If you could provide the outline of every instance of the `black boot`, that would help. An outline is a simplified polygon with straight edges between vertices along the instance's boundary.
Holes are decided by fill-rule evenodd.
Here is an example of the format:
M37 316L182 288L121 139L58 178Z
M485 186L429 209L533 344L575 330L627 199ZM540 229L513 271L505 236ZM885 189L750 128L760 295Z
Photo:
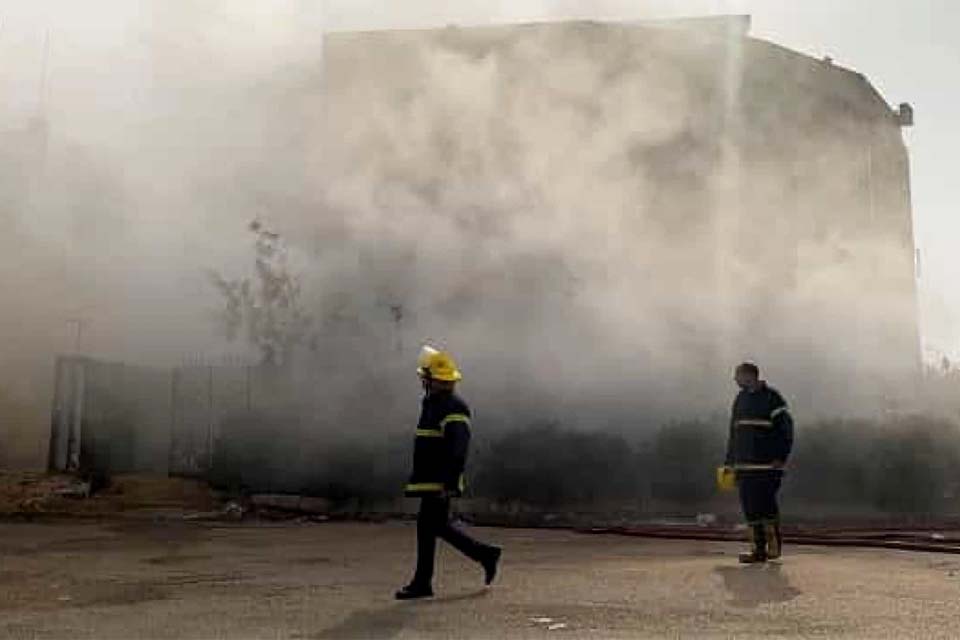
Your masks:
M411 583L410 585L405 586L395 593L395 598L398 600L411 600L415 599L428 598L434 595L431 586L422 586Z
M750 530L751 552L739 554L739 562L745 564L763 563L767 561L767 548L764 524L750 525Z
M489 557L482 562L482 564L485 574L485 584L488 585L492 584L497 574L498 566L503 550L498 547L494 547Z
M779 559L782 554L782 535L779 520L775 520L765 525L765 531L767 542L767 558L771 560Z

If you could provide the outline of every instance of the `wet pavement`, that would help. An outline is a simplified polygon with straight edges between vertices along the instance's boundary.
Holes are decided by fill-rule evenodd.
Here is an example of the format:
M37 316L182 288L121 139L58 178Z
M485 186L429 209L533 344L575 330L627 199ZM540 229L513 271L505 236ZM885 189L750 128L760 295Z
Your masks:
M428 601L397 603L392 592L408 578L413 560L414 527L408 523L370 524L240 524L116 522L95 524L68 521L55 524L0 523L0 638L289 638L293 639L422 638L488 638L801 637L916 638L957 637L960 626L960 556L846 548L792 547L783 563L746 567L736 564L737 543L655 540L554 531L477 528L475 534L506 547L501 579L491 590L481 587L481 571L444 546L438 564L437 597Z

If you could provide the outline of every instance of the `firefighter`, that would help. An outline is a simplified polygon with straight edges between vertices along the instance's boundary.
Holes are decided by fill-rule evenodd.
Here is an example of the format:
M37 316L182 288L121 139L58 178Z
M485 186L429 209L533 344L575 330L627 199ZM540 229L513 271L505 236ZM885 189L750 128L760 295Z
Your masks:
M777 497L786 463L793 444L793 422L786 403L780 393L761 380L758 366L746 361L735 369L735 381L741 389L732 406L725 466L734 470L743 513L748 526L751 540L751 550L739 557L741 563L760 563L781 557L782 538Z
M463 474L469 446L471 412L467 405L455 392L455 387L462 377L452 356L426 345L421 352L418 364L418 371L424 391L421 414L417 427L414 450L413 472L405 490L405 495L421 498L417 522L417 564L412 581L396 593L396 599L407 600L433 596L432 581L437 537L441 538L482 567L487 586L492 583L496 575L501 554L500 548L477 541L456 526L450 519L450 500L461 495L465 485Z

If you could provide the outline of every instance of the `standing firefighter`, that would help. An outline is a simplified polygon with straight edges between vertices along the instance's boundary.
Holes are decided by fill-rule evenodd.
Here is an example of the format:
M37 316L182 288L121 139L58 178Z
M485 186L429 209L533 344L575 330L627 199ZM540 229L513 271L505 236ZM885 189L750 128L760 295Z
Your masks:
M749 528L752 545L751 551L740 555L740 563L756 563L780 557L782 542L777 494L781 485L783 470L791 450L793 441L793 423L783 396L759 378L759 369L754 363L743 363L736 368L735 379L741 390L733 403L725 467L734 471L743 512Z
M437 537L444 540L483 567L486 585L491 584L495 577L501 553L501 549L474 540L450 521L450 499L461 495L464 488L464 471L470 437L470 411L467 405L455 392L455 386L462 378L453 357L426 345L421 352L418 364L418 372L425 392L415 440L413 472L405 491L406 495L421 498L417 522L417 567L412 581L395 594L397 599L406 600L433 596L432 581Z

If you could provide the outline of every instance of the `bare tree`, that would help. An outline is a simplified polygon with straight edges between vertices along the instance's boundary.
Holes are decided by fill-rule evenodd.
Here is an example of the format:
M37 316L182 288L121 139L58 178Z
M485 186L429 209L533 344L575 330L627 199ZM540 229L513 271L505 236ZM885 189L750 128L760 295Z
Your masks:
M289 362L293 352L299 346L312 347L316 342L313 317L303 309L300 278L289 270L287 246L278 234L267 229L256 219L248 227L255 236L254 251L254 276L230 280L215 270L210 272L211 281L224 299L224 307L220 315L220 320L229 340L235 340L243 333L246 339L260 353L261 363L271 365L281 365Z

